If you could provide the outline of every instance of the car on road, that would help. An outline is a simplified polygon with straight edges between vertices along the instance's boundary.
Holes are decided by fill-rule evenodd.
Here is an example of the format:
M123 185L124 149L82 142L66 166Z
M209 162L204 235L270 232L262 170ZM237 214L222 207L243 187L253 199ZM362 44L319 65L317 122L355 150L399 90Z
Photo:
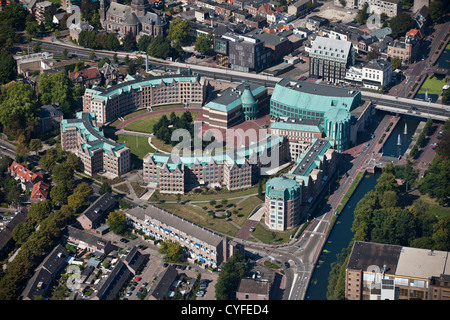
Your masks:
M290 266L291 265L287 262L284 263L285 267L285 268L289 268Z
M130 291L128 291L126 295L129 296L131 296L132 292Z
M251 232L252 232L256 229L253 227L252 227L248 230Z

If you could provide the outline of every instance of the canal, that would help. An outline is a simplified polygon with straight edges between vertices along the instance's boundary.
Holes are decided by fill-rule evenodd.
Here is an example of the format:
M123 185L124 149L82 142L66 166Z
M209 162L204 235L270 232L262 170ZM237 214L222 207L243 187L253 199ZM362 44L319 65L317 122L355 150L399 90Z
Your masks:
M415 131L421 119L411 116L403 115L396 126L383 147L382 152L383 156L395 157L397 158L405 153L409 146L412 140Z
M365 194L371 190L373 190L377 182L380 172L376 172L375 174L366 174L360 183L345 207L341 212L330 234L322 252L319 257L317 265L312 275L310 283L304 300L326 300L326 295L328 284L328 279L331 268L331 264L336 261L336 255L340 253L342 249L348 246L353 237L353 233L351 229L354 218L354 210L358 202Z
M328 287L328 279L331 269L331 264L337 260L336 254L341 253L342 249L347 248L354 235L351 229L354 218L354 210L357 204L366 193L374 189L381 172L379 170L374 174L366 174L347 203L345 207L341 212L335 224L319 257L318 262L314 271L307 291L305 296L305 300L326 300L326 295ZM416 129L421 120L415 117L404 115L402 117L383 147L383 155L388 156L397 157L404 154L411 142ZM398 145L399 136L400 134L400 145Z

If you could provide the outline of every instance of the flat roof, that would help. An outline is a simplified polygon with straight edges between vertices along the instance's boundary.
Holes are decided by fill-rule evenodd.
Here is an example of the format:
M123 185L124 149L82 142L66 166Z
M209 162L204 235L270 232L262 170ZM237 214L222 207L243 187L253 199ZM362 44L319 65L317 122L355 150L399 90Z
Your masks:
M290 174L302 177L307 176L316 166L319 159L325 152L325 151L331 147L330 141L325 139L316 139L313 143L309 148L306 153L302 153L302 154L298 159L296 166Z
M448 274L450 267L446 267L448 264L449 256L448 252L435 250L423 249L408 247L402 247L398 261L396 272L395 274L401 276L406 276L429 279L433 276L438 276L442 274Z

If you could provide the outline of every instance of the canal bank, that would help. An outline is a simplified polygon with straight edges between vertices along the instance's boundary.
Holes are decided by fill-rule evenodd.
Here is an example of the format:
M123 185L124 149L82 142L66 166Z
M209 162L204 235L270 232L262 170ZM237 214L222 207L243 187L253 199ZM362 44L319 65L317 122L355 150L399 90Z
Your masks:
M357 187L350 197L337 218L333 227L326 240L326 242L319 257L310 280L309 286L305 296L305 300L327 300L326 295L328 287L328 280L332 264L337 258L337 254L341 253L342 249L347 247L355 234L351 230L354 218L354 209L361 198L368 192L374 189L378 178L381 172L377 171L373 174L365 174L360 180Z
M329 226L332 226L325 237L315 260L314 269L309 281L304 300L327 300L326 296L328 287L328 280L333 263L337 261L337 255L341 253L343 249L347 248L354 235L351 229L353 224L354 216L354 210L359 201L363 198L365 194L374 189L381 172L379 169L375 170L375 166L372 174L368 169L371 165L370 161L375 153L382 155L381 147L385 148L385 143L389 152L394 146L394 150L398 152L397 147L398 134L401 132L403 136L402 139L403 144L400 151L403 155L410 143L420 121L411 117L407 117L399 119L385 117L376 130L376 144L368 147L368 152L360 159L360 153L365 150L357 147L351 154L355 156L354 162L358 161L357 170L352 173L348 179L356 180L357 175L363 173L363 175L354 188L354 193L347 194L347 191L351 191L351 186L348 187L337 203L336 209L345 198L348 198L346 203L337 217L333 225L331 221ZM385 139L379 144L379 140L386 132ZM394 119L399 122L394 124L388 126ZM400 121L403 119L407 121Z

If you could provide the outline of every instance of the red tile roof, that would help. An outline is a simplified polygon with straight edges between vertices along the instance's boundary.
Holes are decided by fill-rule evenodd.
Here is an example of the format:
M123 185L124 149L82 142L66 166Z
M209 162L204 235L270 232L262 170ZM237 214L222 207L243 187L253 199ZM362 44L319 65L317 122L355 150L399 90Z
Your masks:
M39 199L39 200L43 200L47 198L48 193L49 189L49 184L48 184L41 181L39 182L34 184L33 186L32 193L30 198L34 200Z
M83 77L85 79L93 79L101 77L101 75L98 69L99 68L88 68L90 69L86 69L74 72L69 73L69 77L72 81L76 79L79 76Z
M21 177L23 181L24 180L28 182L33 182L33 183L43 178L42 173L40 172L35 173L28 169L25 163L21 164L20 164L15 161L13 161L9 168L9 172L13 173L15 177Z

